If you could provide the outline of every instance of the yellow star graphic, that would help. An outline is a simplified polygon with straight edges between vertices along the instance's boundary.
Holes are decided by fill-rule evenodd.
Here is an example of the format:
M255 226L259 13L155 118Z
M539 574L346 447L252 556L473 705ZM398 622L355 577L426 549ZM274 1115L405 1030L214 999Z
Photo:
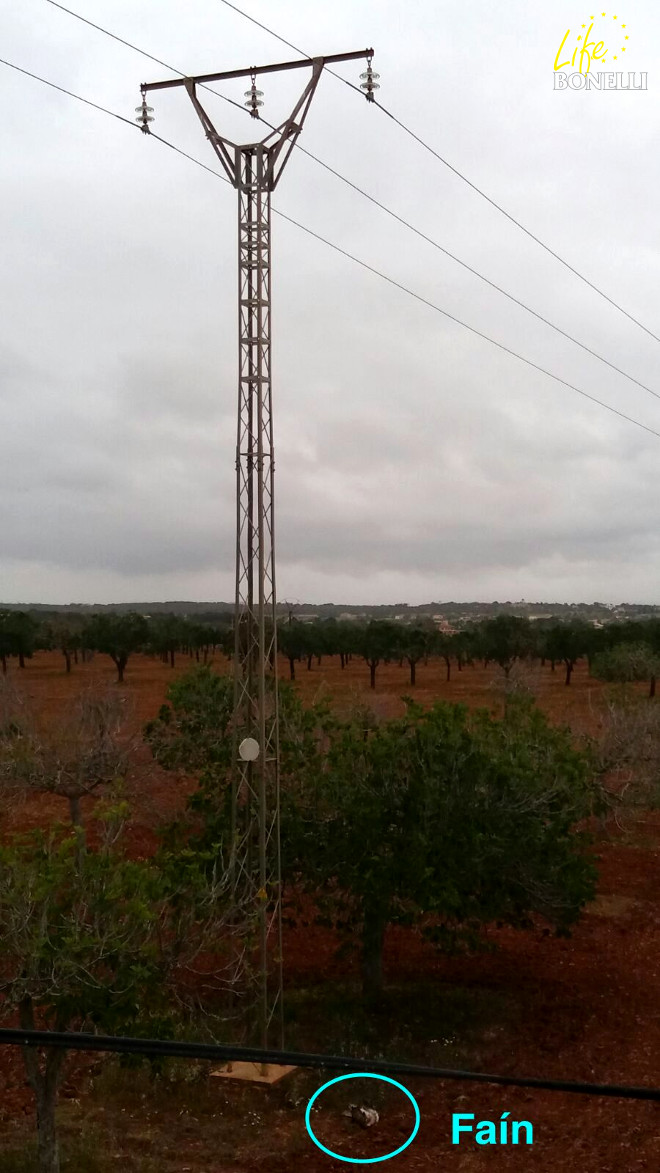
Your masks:
M622 24L621 27L624 28L626 27L626 24Z
M584 24L583 24L580 26L584 28L587 26Z
M625 40L626 38L626 40L630 38L626 35Z
M621 51L624 52L626 51L626 47L622 47Z
M617 56L615 55L613 58L613 60L617 60Z
M601 13L602 16L606 16L606 13L604 12Z
M616 21L617 17L615 14L613 17L614 21L615 19Z

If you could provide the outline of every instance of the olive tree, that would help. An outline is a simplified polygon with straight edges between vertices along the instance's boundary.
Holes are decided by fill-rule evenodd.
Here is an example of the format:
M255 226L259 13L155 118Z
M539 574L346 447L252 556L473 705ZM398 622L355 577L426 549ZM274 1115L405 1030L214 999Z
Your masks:
M13 610L0 611L0 659L4 675L7 671L7 658L13 656L18 658L20 668L25 668L25 660L33 655L37 633L37 624L29 613Z
M360 629L356 634L355 646L367 663L370 670L370 685L373 690L376 686L376 671L381 662L387 662L399 654L401 643L401 628L392 622L375 620Z
M189 627L185 620L174 614L164 614L156 617L150 624L149 639L149 645L164 661L169 663L172 669L175 665L175 654L180 651L188 635Z
M278 648L287 659L289 663L289 672L291 681L295 680L295 662L300 661L303 657L312 655L311 633L308 626L298 621L294 621L288 624L278 626Z
M433 653L444 660L446 667L446 681L449 683L451 679L451 670L452 656L455 652L456 647L455 642L456 637L440 631L435 631L432 636L432 647Z
M147 620L141 615L131 612L124 614L107 613L94 616L85 627L83 639L86 646L109 655L117 668L119 684L123 682L125 669L130 655L143 649L149 638L149 626Z
M565 685L570 685L573 671L576 664L587 652L590 646L590 638L593 628L587 623L577 621L570 623L557 623L541 635L541 645L544 656L554 662L563 661L566 670L565 675Z
M498 664L503 670L507 679L515 662L528 656L533 648L533 633L531 623L525 618L506 614L502 614L483 622L478 630L478 640L480 653L487 662L492 661Z
M403 655L410 667L410 686L416 686L416 669L418 662L426 656L430 650L433 633L418 626L407 628L402 628L400 645Z
M660 654L650 645L642 642L634 643L622 642L615 645L607 651L603 652L594 659L591 671L594 677L606 681L624 684L639 681L649 681L649 697L654 698L656 691L656 681L660 671Z

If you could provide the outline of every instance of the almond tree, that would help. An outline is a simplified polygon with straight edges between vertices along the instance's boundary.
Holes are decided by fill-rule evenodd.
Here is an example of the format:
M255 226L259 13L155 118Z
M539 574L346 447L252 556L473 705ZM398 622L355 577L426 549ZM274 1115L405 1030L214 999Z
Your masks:
M136 741L126 731L127 717L125 700L113 692L90 689L81 693L63 715L55 721L46 722L34 711L25 695L6 685L0 689L0 785L5 793L29 790L60 795L68 800L73 827L82 828L81 799L120 782L125 777Z

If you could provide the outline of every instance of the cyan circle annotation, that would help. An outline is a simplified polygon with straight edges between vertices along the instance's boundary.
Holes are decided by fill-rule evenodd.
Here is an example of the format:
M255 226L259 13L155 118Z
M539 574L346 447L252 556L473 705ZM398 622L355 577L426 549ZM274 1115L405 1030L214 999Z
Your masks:
M383 1162L396 1156L405 1150L415 1138L420 1126L420 1113L418 1105L412 1093L403 1085L397 1081L386 1076L373 1073L360 1072L344 1074L325 1083L316 1091L309 1101L305 1115L305 1122L306 1128L313 1142L324 1152L328 1155L343 1162L363 1165ZM412 1104L415 1114L415 1123L411 1133L407 1140L397 1148L381 1156L370 1158L353 1158L344 1156L327 1148L314 1134L310 1122L311 1109L314 1103L324 1090L335 1084L343 1081L358 1078L381 1080L395 1086L405 1094Z

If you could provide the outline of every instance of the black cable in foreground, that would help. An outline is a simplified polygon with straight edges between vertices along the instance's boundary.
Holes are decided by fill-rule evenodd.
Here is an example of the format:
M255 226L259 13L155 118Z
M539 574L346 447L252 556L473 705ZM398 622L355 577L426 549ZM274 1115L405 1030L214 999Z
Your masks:
M660 1088L626 1086L501 1075L340 1056L278 1050L266 1050L228 1045L97 1035L87 1033L8 1029L0 1029L0 1044L22 1046L52 1046L75 1050L113 1052L119 1054L140 1054L148 1056L166 1056L224 1062L237 1061L278 1064L321 1069L454 1080L577 1094L630 1099L660 1101Z

